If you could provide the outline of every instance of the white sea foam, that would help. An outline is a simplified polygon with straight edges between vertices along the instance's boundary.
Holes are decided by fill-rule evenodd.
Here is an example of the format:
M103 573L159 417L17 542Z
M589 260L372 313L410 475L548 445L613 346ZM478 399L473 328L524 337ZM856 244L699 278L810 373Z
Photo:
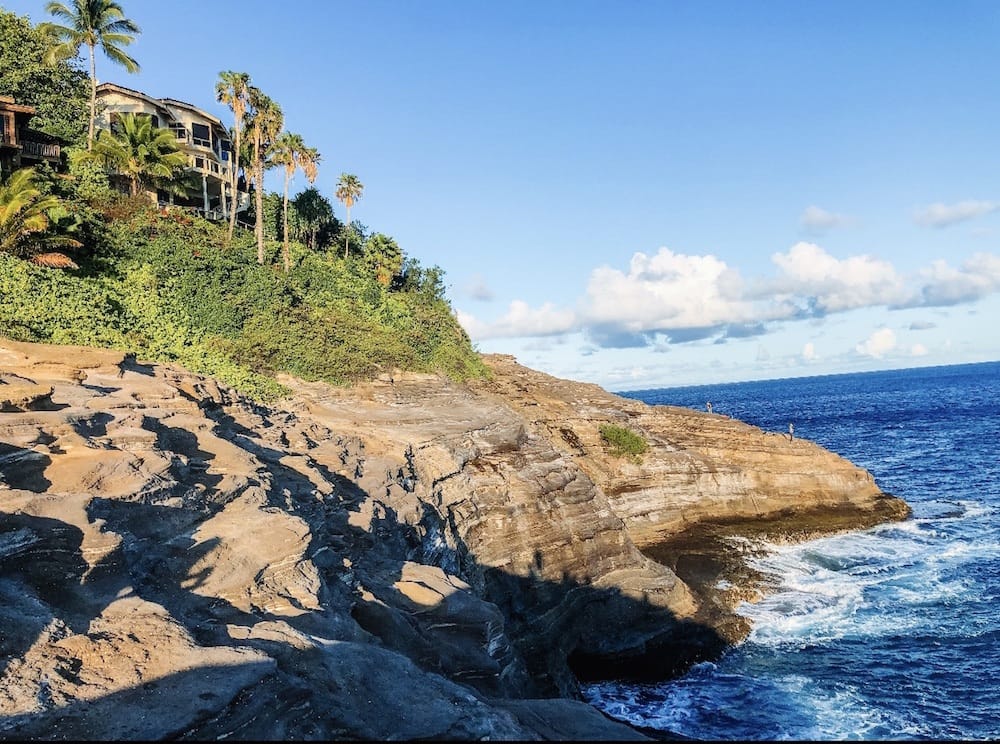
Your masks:
M967 581L954 577L952 568L968 559L1000 556L1000 542L954 538L933 526L933 520L910 520L858 533L833 536L795 545L768 545L766 553L753 561L755 568L778 579L778 590L755 604L743 603L738 611L753 621L751 641L769 646L813 644L843 638L877 637L915 630L935 623L935 617L916 608L949 605L974 590ZM975 512L971 503L963 503L963 519Z

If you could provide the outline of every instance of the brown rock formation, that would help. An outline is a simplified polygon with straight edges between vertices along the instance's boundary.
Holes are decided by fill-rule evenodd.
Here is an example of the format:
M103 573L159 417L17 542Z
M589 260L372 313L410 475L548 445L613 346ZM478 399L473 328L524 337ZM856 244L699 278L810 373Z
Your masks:
M212 381L174 368L140 364L116 352L0 342L0 504L0 737L165 738L627 738L640 736L572 698L576 690L576 676L672 674L718 652L741 632L728 607L736 598L711 592L720 573L738 578L739 563L719 559L730 532L841 529L905 515L905 505L880 493L868 474L808 442L791 441L721 417L642 404L524 369L505 356L487 358L496 375L491 381L461 386L432 376L398 375L347 390L287 379L297 394L277 408L258 407ZM597 426L613 421L642 432L653 447L638 463L605 453Z

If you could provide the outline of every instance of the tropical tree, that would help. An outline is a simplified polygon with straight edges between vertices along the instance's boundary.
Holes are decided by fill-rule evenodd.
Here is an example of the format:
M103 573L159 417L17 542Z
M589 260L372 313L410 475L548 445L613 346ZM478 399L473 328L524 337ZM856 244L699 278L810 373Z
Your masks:
M224 71L219 73L219 80L216 85L216 96L218 101L227 105L234 112L234 125L232 130L233 146L231 165L231 187L232 203L230 208L227 244L231 241L234 233L236 220L237 194L241 147L241 138L249 105L250 75L244 72Z
M64 253L49 251L52 247L79 247L81 243L68 237L46 234L52 222L50 214L62 207L58 197L44 194L37 184L34 168L23 168L13 172L5 184L0 185L0 252L8 253L41 265L58 268L77 268L76 264Z
M106 168L127 178L132 196L137 196L143 187L151 189L161 185L165 185L181 176L187 165L187 156L178 150L175 137L169 129L153 127L150 115L123 113L111 131L101 130L91 150L79 153L78 160L98 162Z
M315 188L310 187L297 194L291 202L299 219L298 223L302 232L297 238L307 244L311 249L315 250L321 246L326 247L327 243L321 240L324 234L335 233L337 224L330 201Z
M138 72L140 67L137 61L125 53L122 48L132 43L141 31L135 23L127 18L119 4L113 0L73 0L70 6L54 1L47 4L46 11L57 18L65 20L68 26L49 22L42 25L43 31L51 35L55 42L46 55L46 61L52 63L78 56L81 45L88 46L91 84L89 125L87 144L89 150L93 147L95 135L97 77L96 72L95 49L98 45L111 61L123 67L130 73Z
M273 143L283 126L283 115L279 105L255 86L249 86L248 91L249 106L246 127L251 137L251 159L255 189L256 214L255 229L258 248L258 264L264 265L263 179L264 173L271 164L269 160Z
M316 149L307 147L301 135L284 132L274 141L272 161L284 167L283 218L283 257L285 272L290 270L288 211L289 201L288 194L289 184L297 169L301 168L311 184L315 182L320 155Z
M379 233L375 233L366 240L364 254L366 263L370 266L378 282L386 287L390 286L392 279L401 273L403 262L403 253L397 242L389 236Z
M342 173L339 179L336 194L337 199L341 201L345 204L347 214L346 225L350 226L351 222L350 217L350 210L354 203L361 198L364 186L355 175ZM348 248L350 231L345 232L345 259L348 255Z
M62 61L55 64L44 64L43 59L52 45L52 38L27 20L0 8L0 92L13 97L16 102L34 107L37 111L31 122L31 128L57 137L67 143L81 144L86 136L90 89L89 80L76 61Z

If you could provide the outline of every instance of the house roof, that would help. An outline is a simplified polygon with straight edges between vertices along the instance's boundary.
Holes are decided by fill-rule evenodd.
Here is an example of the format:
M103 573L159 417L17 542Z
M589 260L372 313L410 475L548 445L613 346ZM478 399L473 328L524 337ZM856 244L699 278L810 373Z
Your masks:
M171 119L175 118L170 108L180 108L192 112L218 126L226 131L225 127L217 117L204 111L189 103L171 98L155 98L140 91L113 83L103 83L97 86L98 94L104 91L113 92L142 100L165 111Z

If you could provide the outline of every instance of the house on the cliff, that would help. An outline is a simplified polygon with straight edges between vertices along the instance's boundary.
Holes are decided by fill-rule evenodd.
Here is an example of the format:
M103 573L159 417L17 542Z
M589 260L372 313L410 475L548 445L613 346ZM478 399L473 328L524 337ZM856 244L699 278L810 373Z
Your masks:
M12 171L22 167L28 167L47 162L57 168L60 163L61 148L59 140L47 134L32 130L29 126L30 119L36 112L35 107L16 103L13 97L0 94L0 179L6 178Z
M196 187L181 196L164 193L157 194L160 201L193 208L210 219L227 219L234 205L238 213L249 207L249 194L238 186L234 195L231 180L236 161L228 130L218 118L188 103L170 98L155 98L144 93L112 83L101 83L97 88L99 111L97 126L104 129L112 128L117 117L125 113L150 115L154 127L168 128L175 136L178 149L187 155L190 170L200 178L200 188Z

